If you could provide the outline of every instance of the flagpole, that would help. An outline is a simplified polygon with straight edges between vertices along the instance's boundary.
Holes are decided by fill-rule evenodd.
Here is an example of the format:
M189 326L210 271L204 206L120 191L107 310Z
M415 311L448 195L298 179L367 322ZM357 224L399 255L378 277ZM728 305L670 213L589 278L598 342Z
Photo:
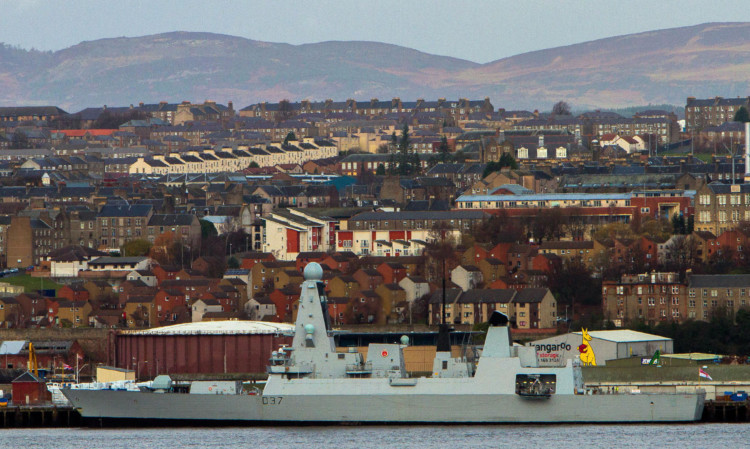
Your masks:
M78 368L79 364L79 354L76 354L76 384L80 383L79 382L79 372Z

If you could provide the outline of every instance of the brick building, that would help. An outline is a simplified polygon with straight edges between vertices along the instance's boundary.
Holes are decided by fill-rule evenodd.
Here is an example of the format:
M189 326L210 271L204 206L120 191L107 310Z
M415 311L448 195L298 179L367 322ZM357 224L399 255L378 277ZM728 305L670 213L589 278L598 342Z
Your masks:
M653 272L634 275L625 275L618 281L605 281L602 288L603 300L603 310L605 318L613 321L617 327L626 326L636 321L645 321L652 325L664 321L673 321L682 322L689 319L702 320L709 320L715 313L726 314L733 317L739 309L748 307L750 298L750 275L698 275L688 274L685 280L681 280L677 273L661 273Z

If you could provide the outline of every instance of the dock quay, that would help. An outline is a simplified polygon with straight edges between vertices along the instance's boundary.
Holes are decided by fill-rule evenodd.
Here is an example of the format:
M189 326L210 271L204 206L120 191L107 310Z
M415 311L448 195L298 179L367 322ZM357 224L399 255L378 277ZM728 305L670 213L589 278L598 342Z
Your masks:
M10 405L0 409L0 428L31 428L54 427L76 427L81 425L82 421L80 414L73 407L48 405L30 406L26 405L16 406Z

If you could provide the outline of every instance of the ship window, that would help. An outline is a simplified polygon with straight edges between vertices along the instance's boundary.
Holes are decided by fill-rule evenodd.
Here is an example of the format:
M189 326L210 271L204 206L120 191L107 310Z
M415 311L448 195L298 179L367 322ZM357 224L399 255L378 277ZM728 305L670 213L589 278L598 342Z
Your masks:
M443 370L447 370L448 368L448 362L446 361L442 361L442 368Z
M523 396L548 396L555 393L556 389L556 375L552 374L518 374L516 377L516 394Z
M338 359L343 359L345 358L345 354L341 353L339 354L338 355Z

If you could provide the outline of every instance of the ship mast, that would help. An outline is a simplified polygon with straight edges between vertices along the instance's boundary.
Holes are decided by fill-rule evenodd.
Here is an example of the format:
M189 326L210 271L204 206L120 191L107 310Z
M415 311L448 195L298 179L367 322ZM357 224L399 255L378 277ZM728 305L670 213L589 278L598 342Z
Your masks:
M439 326L439 330L436 350L439 352L450 352L450 345L449 330L446 318L446 281L445 262L445 258L443 258L442 263L442 317L441 323Z

